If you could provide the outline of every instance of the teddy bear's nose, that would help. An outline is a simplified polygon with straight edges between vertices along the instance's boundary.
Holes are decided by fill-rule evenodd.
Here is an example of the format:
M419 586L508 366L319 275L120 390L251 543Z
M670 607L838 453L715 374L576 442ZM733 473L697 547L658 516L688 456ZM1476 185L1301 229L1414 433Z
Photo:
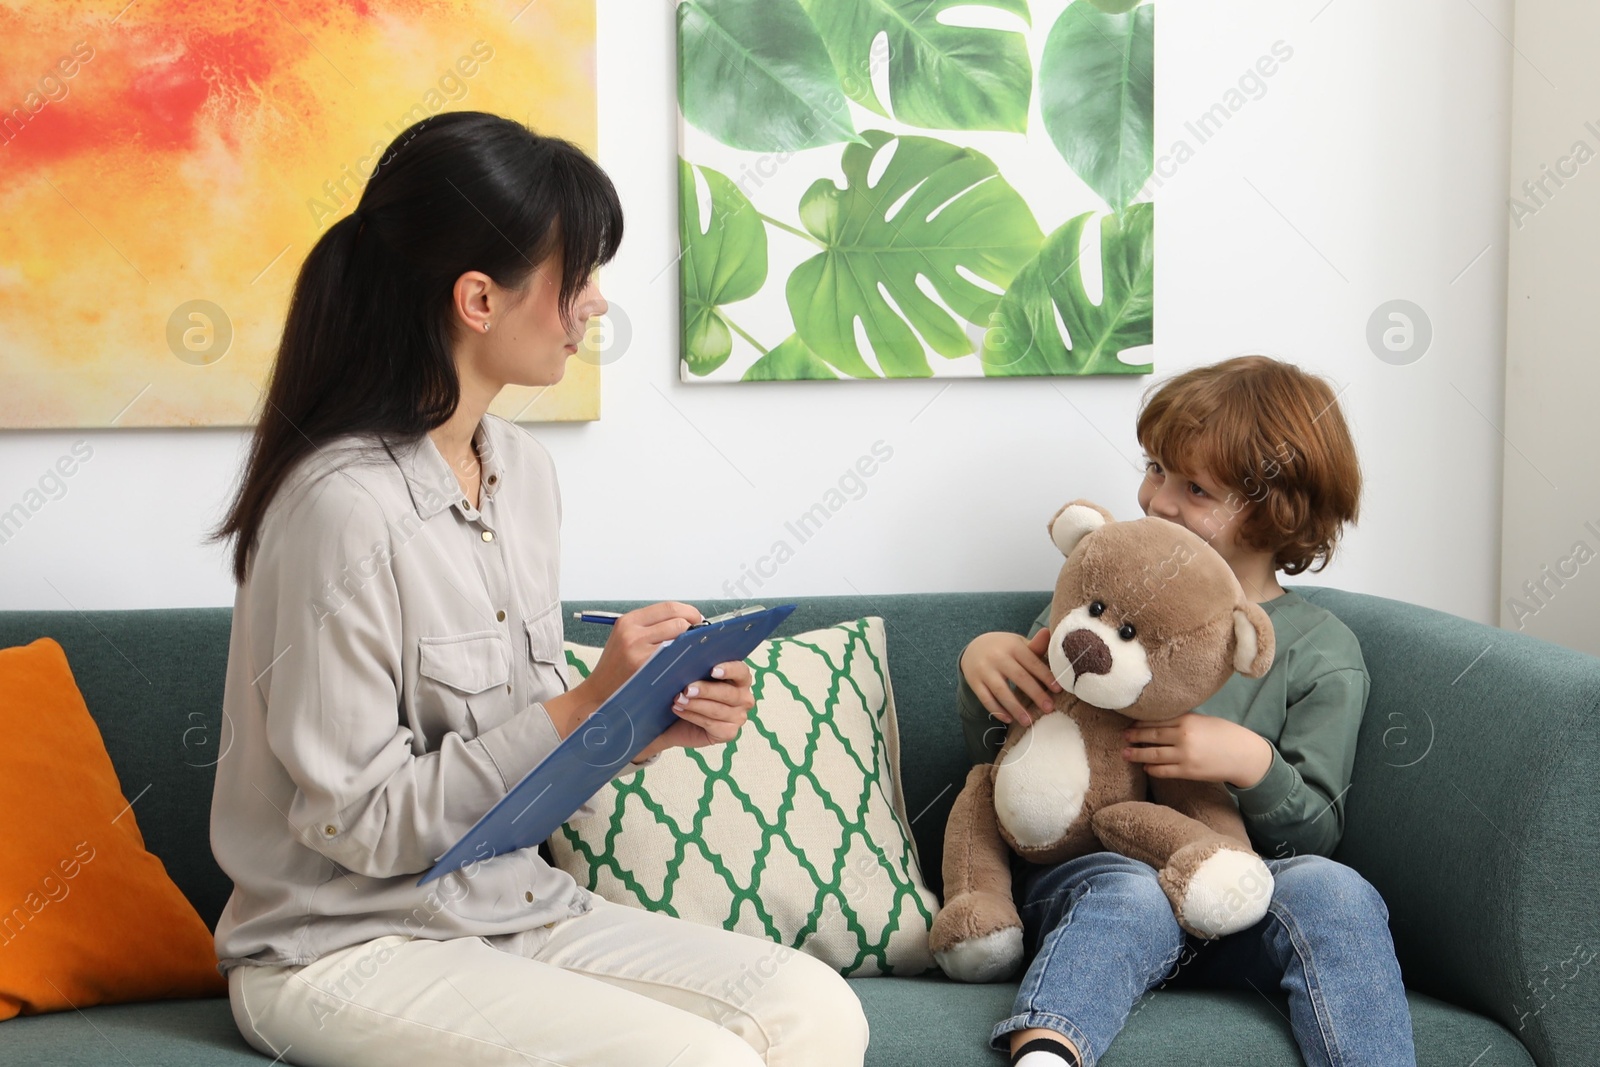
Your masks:
M1061 646L1076 675L1109 673L1113 665L1112 656L1104 641L1097 635L1088 629L1076 629L1066 634L1062 639Z

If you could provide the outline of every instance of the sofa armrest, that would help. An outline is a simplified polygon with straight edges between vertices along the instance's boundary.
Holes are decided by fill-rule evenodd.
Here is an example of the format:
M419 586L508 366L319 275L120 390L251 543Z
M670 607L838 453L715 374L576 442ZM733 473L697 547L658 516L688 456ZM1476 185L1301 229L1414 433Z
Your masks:
M1600 1043L1600 912L1593 904L1600 877L1600 659L1533 638L1398 601L1330 589L1302 587L1299 592L1345 621L1360 642L1373 681L1348 798L1346 833L1334 858L1360 871L1385 897L1406 985L1491 1016L1516 1034L1542 1067L1587 1064Z

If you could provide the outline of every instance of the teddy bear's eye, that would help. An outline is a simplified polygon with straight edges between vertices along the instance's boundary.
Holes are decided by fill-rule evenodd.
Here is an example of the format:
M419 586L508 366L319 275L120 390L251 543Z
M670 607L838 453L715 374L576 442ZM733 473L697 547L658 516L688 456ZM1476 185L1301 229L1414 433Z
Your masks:
M1117 631L1119 637L1126 641L1130 641L1134 639L1136 635L1136 630L1133 624L1125 621Z
M1105 609L1105 605L1101 601L1095 600L1089 606L1088 610L1091 617L1098 617L1104 613Z

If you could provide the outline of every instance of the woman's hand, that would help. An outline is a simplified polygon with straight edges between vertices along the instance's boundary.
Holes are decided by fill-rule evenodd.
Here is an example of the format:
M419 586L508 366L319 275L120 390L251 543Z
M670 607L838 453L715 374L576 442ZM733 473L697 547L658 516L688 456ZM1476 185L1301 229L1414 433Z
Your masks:
M746 721L748 711L755 703L752 689L753 672L743 660L720 663L712 669L712 677L692 684L678 696L672 708L680 718L635 757L634 762L641 762L656 753L672 747L690 748L725 743L735 738Z
M703 617L697 608L680 602L660 602L622 614L614 623L598 661L588 677L581 685L597 707L618 689L651 657L659 643L679 637Z
M1248 788L1259 783L1272 764L1274 752L1270 743L1247 728L1228 720L1191 711L1170 720L1141 723L1122 732L1130 747L1122 749L1123 758L1131 762L1144 764L1146 772L1152 777L1228 783L1237 788Z
M1034 703L1041 715L1053 710L1053 698L1047 693L1060 693L1062 688L1043 659L1050 637L1049 628L1042 628L1030 641L1015 633L1000 631L981 634L970 642L960 658L960 669L969 686L989 713L1006 724L1015 721L1031 726L1030 713L1007 683L1011 682Z
M660 602L622 614L613 625L600 656L589 676L570 690L545 701L545 708L561 737L565 738L631 677L662 642L678 637L704 616L694 606L678 602Z

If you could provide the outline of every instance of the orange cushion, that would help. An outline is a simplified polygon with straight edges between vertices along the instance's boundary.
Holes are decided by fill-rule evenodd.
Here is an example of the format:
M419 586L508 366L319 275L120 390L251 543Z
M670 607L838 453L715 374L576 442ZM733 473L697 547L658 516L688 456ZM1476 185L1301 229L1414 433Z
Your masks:
M45 636L25 646L0 650L0 805L6 825L0 836L0 1020L97 1004L172 997L227 995L227 980L218 972L212 934L157 858L146 850L136 817L122 790L98 729L75 682L61 645Z

